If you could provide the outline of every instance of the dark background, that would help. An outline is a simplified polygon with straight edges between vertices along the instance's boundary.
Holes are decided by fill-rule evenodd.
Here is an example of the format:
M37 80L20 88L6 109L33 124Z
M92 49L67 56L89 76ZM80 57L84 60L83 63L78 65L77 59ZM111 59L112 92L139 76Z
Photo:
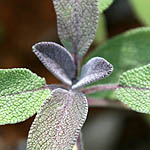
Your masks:
M56 21L56 17L53 6L52 1L53 0L0 0L0 68L9 68L20 67L27 68L31 70L41 76L46 78L48 83L58 83L59 81L46 70L34 55L32 52L32 45L40 41L52 41L60 43L57 34ZM86 123L83 129L83 134L85 146L85 150L150 150L150 135L149 116L127 110L118 109L112 108L106 108L90 108L89 115ZM109 38L113 36L128 30L129 29L138 27L143 25L135 18L134 13L129 5L127 0L116 0L115 2L105 13ZM0 126L0 150L24 150L27 136L29 128L34 118L34 116L26 121L15 125L10 125Z

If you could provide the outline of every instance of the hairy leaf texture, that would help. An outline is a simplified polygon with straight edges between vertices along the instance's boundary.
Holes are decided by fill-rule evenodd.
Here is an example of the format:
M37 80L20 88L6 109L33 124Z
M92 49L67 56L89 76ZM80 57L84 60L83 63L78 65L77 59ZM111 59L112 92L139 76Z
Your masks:
M86 85L96 81L104 78L110 75L113 70L113 66L107 61L103 58L99 57L94 57L85 64L82 69L81 74L80 80L74 85L73 85L72 89L80 88Z
M30 70L21 68L22 69L18 69L14 68L16 69L0 69L0 125L8 124L12 124L23 121L27 119L35 114L42 104L50 95L50 91L49 89L45 89L45 79L37 76L37 75L31 72Z
M40 150L38 149L47 150L72 150L76 142L80 132L82 126L86 119L88 111L88 104L85 96L81 93L70 91L69 91L62 89L57 89L53 91L52 92L52 97L51 99L47 99L41 107L41 108L37 113L37 115L30 129L27 144L27 150Z
M150 114L150 64L149 64L142 67L134 69L128 71L123 73L120 77L119 83L120 87L120 88L117 89L116 92L118 99L120 100L127 105L132 109L139 112L146 113Z
M39 59L50 72L52 73L59 79L63 82L68 85L72 85L72 81L70 81L74 78L75 72L75 67L72 56L71 55L65 48L55 43L51 42L42 42L35 44L33 47L33 51Z
M114 70L112 74L109 78L105 78L104 80L99 81L92 85L107 84L114 83L118 83L119 77L122 73L128 70L132 69L146 65L150 63L150 27L141 27L139 28L133 29L131 30L114 37L106 42L106 43L99 47L90 54L85 61L85 62L91 59L91 58L99 56L104 58L113 64ZM95 98L101 99L105 99L106 97L110 99L116 99L116 97L114 93L114 90L108 90L110 91L97 92L90 95L90 97Z
M72 52L75 53L75 51L79 51L79 54L84 55L93 41L95 36L98 22L99 11L98 10L98 0L53 0L57 16L57 20L58 32L60 39L64 46Z

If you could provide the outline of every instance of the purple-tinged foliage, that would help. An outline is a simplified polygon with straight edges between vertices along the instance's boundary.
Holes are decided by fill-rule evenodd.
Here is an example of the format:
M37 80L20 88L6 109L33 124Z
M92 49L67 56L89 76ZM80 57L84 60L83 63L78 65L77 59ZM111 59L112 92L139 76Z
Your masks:
M100 57L95 57L90 60L83 66L80 80L73 85L67 83L74 83L78 77L73 75L76 69L74 62L70 53L66 51L66 49L59 45L51 42L42 42L33 46L34 52L37 56L42 62L45 66L50 71L63 82L71 86L65 89L65 86L59 85L47 85L48 88L52 90L52 98L46 100L39 110L30 130L28 139L27 150L49 149L54 150L56 149L71 150L77 141L82 126L86 119L87 114L88 110L88 104L85 95L80 92L79 88L80 88L88 84L108 76L112 72L113 68L111 64L104 59Z
M64 46L73 53L77 53L75 52L78 51L80 55L84 55L87 51L89 47L93 41L96 33L98 21L99 12L98 9L98 0L53 0L54 5L57 16L57 20L58 32L60 39Z
M110 75L113 70L113 66L107 61L103 58L99 57L95 57L93 58L86 63L82 68L80 80L74 85L73 84L72 89L75 89L80 88L84 86L94 82L98 80L102 79Z
M77 57L72 58L71 54L63 47L55 43L51 42L41 42L33 46L33 51L39 59L49 71L53 73L56 77L69 86L69 87L65 86L55 85L47 85L48 88L52 90L52 98L45 101L41 108L38 112L36 117L32 125L29 133L27 150L49 149L54 150L56 149L71 150L76 142L84 122L85 122L88 110L88 104L85 95L80 92L80 88L93 82L106 77L109 76L113 69L112 65L104 59L100 57L93 58L86 63L83 67L81 72L81 76L79 80L76 72L78 65L75 65Z
M39 59L50 72L52 73L59 79L63 82L68 85L72 85L72 81L70 81L74 78L75 74L75 67L72 56L71 55L65 48L55 43L51 42L42 42L35 44L33 47L33 51Z
M64 47L52 42L41 42L33 46L33 51L46 68L66 85L46 85L43 79L40 78L25 70L17 75L18 69L15 69L15 78L11 77L12 72L1 70L1 78L0 82L1 88L0 106L1 118L0 117L1 124L9 123L13 123L25 120L25 119L32 115L39 109L29 132L27 144L27 150L72 150L73 146L77 143L78 150L83 150L80 132L83 125L86 119L88 111L88 105L87 100L84 94L92 93L98 90L118 89L117 92L121 100L137 111L141 112L150 113L149 104L149 83L150 65L137 69L129 71L122 75L119 85L108 85L96 86L84 89L79 89L96 81L104 78L110 75L113 70L113 66L106 60L100 57L95 57L91 59L82 67L81 76L78 81L78 71L80 58L85 54L93 41L96 31L99 13L98 10L98 0L53 0L57 16L58 32L60 39L64 46ZM93 104L108 105L105 101L98 102L97 99L89 99L89 104ZM25 113L32 106L34 110L28 115L23 115L20 120L22 109ZM14 111L12 115L8 118L5 118L9 115L3 115L9 113L12 109L16 108L16 103L19 111ZM32 105L30 103L26 108L24 107L25 101L32 103ZM70 50L74 57L74 59L70 53L66 50ZM31 80L33 84L28 84L25 82L30 82ZM39 102L33 104L38 98ZM33 83L33 78L35 81L35 77L37 82ZM24 80L29 77L30 76L30 80ZM5 104L9 102L9 107ZM50 89L52 93L50 98ZM17 82L19 78L21 82ZM130 37L130 42L133 44ZM21 99L20 103L17 102ZM8 85L11 85L8 89ZM40 110L39 105L41 105ZM22 83L24 84L17 84Z
M51 42L41 42L39 43L34 45L33 47L33 51L39 59L49 71L50 71L59 79L63 82L68 85L72 85L73 81L77 79L77 77L75 77L75 65L73 59L71 55L66 49L59 45L55 43ZM96 81L100 79L102 79L110 75L110 74L113 70L113 66L107 61L103 58L99 57L94 57L85 64L82 69L81 76L78 82L73 85L72 88L73 89L81 88L82 87Z
M66 85L46 85L46 89L52 90L52 97L46 100L43 104L38 112L29 132L28 140L27 145L27 150L40 150L38 149L47 150L72 150L72 149L76 142L79 150L83 149L81 141L80 132L83 125L86 119L88 111L88 105L87 100L85 96L80 90L80 88L91 83L109 76L113 69L112 65L104 59L100 57L93 58L86 63L83 67L81 72L81 76L78 81L78 70L80 66L79 62L82 57L87 51L94 39L96 33L98 21L99 12L98 11L98 0L53 0L57 16L58 32L60 39L64 46L64 47L52 42L42 42L38 43L33 46L33 51L46 68ZM71 51L72 55L67 51L68 50Z
M86 98L82 93L73 91L69 91L62 89L57 89L52 92L52 98L45 101L38 112L29 132L27 148L29 150L38 150L40 149L45 150L49 149L50 150L72 150L76 142L80 132L82 126L86 119L88 111L88 104Z

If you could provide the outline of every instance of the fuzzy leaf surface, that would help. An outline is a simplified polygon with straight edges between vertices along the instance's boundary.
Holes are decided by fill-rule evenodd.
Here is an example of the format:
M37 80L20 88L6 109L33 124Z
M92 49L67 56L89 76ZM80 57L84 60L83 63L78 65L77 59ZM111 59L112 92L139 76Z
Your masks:
M104 58L112 64L114 68L114 70L110 77L97 82L92 85L105 84L118 83L119 77L122 73L128 70L132 69L146 65L150 63L150 27L144 27L140 28L134 29L119 35L106 42L106 43L99 47L90 54L85 61L89 60L93 57L99 56ZM90 95L90 97L97 98L115 98L116 100L116 96L114 95L114 91L105 91L101 92L98 92Z
M72 89L80 88L84 86L94 82L98 80L102 79L110 75L113 70L113 66L106 60L100 57L95 57L91 59L83 66L81 73L81 76L79 81L74 85L73 84Z
M140 21L145 25L149 26L150 25L150 21L149 17L150 19L150 14L149 10L150 2L149 0L129 0L130 3L134 11L136 16L139 20Z
M76 142L80 132L82 126L86 119L88 111L88 104L85 96L81 93L70 91L69 91L62 89L57 89L53 91L52 92L52 97L51 99L47 99L41 107L41 108L37 113L37 115L30 129L27 144L27 150L40 150L38 149L47 150L72 150Z
M113 2L115 0L99 0L98 8L100 13L101 13L107 9Z
M96 33L98 21L99 12L98 9L98 0L53 0L57 16L57 20L58 32L60 39L64 46L73 53L77 52L78 51L80 55L84 55L93 41Z
M42 42L35 44L33 47L33 51L35 54L47 69L52 73L59 79L63 82L68 85L71 85L72 83L72 81L70 81L74 78L75 72L75 67L72 56L71 55L65 48L55 43L51 42Z
M45 100L50 96L50 92L48 89L44 89L45 83L45 79L37 76L37 75L26 69L0 69L0 125L9 124L11 124L23 121L34 115L40 107L44 100Z
M119 83L120 87L116 91L117 96L119 99L120 100L134 110L139 112L146 113L150 114L150 64L143 67L138 68L130 70L122 74L120 77Z

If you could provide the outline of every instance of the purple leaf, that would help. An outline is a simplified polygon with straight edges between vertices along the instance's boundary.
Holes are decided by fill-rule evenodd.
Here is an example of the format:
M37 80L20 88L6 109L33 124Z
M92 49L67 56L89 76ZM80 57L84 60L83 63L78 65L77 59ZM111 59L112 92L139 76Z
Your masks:
M75 72L75 67L72 56L71 55L65 48L55 43L51 42L42 42L35 44L33 47L33 51L39 59L50 72L52 73L59 79L63 82L68 85L72 85L72 81L70 81L74 78Z
M47 150L72 150L76 142L80 132L81 128L83 125L86 119L88 111L88 105L86 97L81 93L70 91L69 91L62 89L57 89L53 91L52 92L52 98L46 100L37 113L37 115L30 129L27 144L27 150L40 150L38 149Z
M80 55L84 55L93 41L94 40L97 28L99 12L98 9L98 0L53 0L57 16L58 33L60 38L60 39L65 47L74 53L74 52L78 50L80 54Z
M95 57L93 58L86 63L82 68L80 80L74 85L73 84L72 89L80 88L86 85L96 81L104 78L110 75L113 70L113 66L107 61L103 58L99 57Z

